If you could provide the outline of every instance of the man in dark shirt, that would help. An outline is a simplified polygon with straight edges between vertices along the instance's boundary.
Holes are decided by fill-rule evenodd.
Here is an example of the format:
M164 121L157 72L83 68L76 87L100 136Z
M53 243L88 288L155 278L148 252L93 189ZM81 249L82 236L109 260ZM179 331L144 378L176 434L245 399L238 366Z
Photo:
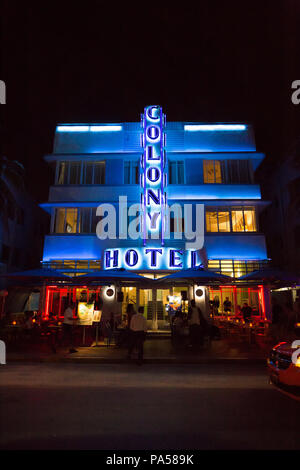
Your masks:
M249 323L251 319L252 312L252 308L245 302L243 305L243 308L241 310L244 320L247 323Z
M223 304L224 313L225 312L231 313L231 309L232 305L228 297L226 297L226 299Z

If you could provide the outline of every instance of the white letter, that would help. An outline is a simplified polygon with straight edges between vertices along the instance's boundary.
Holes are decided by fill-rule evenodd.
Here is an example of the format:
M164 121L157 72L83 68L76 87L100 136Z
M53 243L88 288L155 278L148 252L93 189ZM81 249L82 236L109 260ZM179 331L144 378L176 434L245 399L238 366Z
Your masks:
M6 347L4 341L0 340L0 364L6 364Z
M300 80L296 80L292 82L292 89L296 89L296 91L292 93L291 99L293 104L298 105L300 102Z
M6 86L4 81L0 80L0 104L6 104Z
M184 232L185 234L185 238L189 240L196 238L194 242L190 243L186 242L185 247L187 249L191 249L196 250L202 248L204 244L204 204L196 204L196 229L195 233L192 229L193 225L192 223L193 217L193 208L191 204L184 204L184 212L185 228Z
M141 204L137 203L133 204L129 207L128 214L129 217L133 216L137 217L129 223L128 230L128 234L130 238L134 240L138 239L142 237L142 232L141 215L143 211ZM136 229L139 227L139 230ZM136 215L139 214L138 216Z
M127 212L127 196L120 196L119 199L119 239L127 239Z
M108 215L98 222L96 229L96 233L98 238L102 240L108 239L116 239L116 212L114 206L110 204L102 204L97 207L96 216L104 216L105 211ZM108 230L106 231L103 229L108 225Z
M170 208L167 204L165 211L165 225L164 238L166 239L170 239L170 219L171 211L173 212L174 216L174 239L182 239L182 232L183 234L182 225L182 208L180 204L176 203L175 203L170 206Z
M297 363L298 357L299 355L300 357L300 348L298 348L292 355L292 361L295 365ZM292 347L293 349L298 347L299 345L300 347L300 340L295 340L294 342L293 340Z

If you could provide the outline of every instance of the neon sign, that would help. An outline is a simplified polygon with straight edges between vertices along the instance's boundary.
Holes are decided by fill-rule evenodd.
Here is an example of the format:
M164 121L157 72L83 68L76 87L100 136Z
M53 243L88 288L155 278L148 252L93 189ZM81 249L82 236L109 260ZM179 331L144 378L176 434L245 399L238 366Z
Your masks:
M149 106L144 109L142 117L142 123L144 131L142 135L142 144L144 151L141 160L141 181L142 193L141 198L143 206L143 235L144 245L146 245L146 241L148 237L148 229L151 233L151 238L158 239L160 234L162 246L164 243L164 218L166 202L166 194L164 190L166 183L166 177L164 170L166 165L165 136L164 130L166 122L165 117L160 106Z
M135 248L121 248L109 249L104 252L104 269L120 268L140 270L143 269L179 269L193 267L200 264L199 252L194 250L188 250L163 247Z

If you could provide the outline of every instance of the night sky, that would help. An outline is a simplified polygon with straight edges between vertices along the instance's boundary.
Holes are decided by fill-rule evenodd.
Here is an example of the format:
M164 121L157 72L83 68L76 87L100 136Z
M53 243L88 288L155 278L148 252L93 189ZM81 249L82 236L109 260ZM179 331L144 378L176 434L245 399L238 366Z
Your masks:
M49 185L53 182L53 174L42 158L44 154L51 153L55 127L58 122L110 122L137 121L145 105L156 104L162 105L168 121L235 121L249 122L254 125L258 150L267 153L266 165L279 161L299 134L300 124L300 105L296 106L291 103L291 82L300 78L299 68L300 44L299 40L300 4L299 0L223 1L181 2L180 6L158 6L160 2L122 2L122 7L116 2L27 2L23 3L4 0L1 13L1 79L7 83L7 104L1 106L1 153L11 159L22 162L26 170L28 189L38 201L47 201Z

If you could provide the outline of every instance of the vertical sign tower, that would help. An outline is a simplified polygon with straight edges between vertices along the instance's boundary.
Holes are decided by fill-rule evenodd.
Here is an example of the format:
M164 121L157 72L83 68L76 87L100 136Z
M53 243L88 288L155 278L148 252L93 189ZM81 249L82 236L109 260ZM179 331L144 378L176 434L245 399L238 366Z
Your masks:
M143 130L142 137L143 154L141 158L141 167L140 182L142 191L141 200L143 208L142 222L143 238L145 246L150 235L151 240L161 240L161 245L164 245L165 215L165 209L167 203L165 189L167 183L166 172L166 152L165 150L166 138L164 130L166 125L166 118L160 106L149 106L144 109L144 113L141 117Z

